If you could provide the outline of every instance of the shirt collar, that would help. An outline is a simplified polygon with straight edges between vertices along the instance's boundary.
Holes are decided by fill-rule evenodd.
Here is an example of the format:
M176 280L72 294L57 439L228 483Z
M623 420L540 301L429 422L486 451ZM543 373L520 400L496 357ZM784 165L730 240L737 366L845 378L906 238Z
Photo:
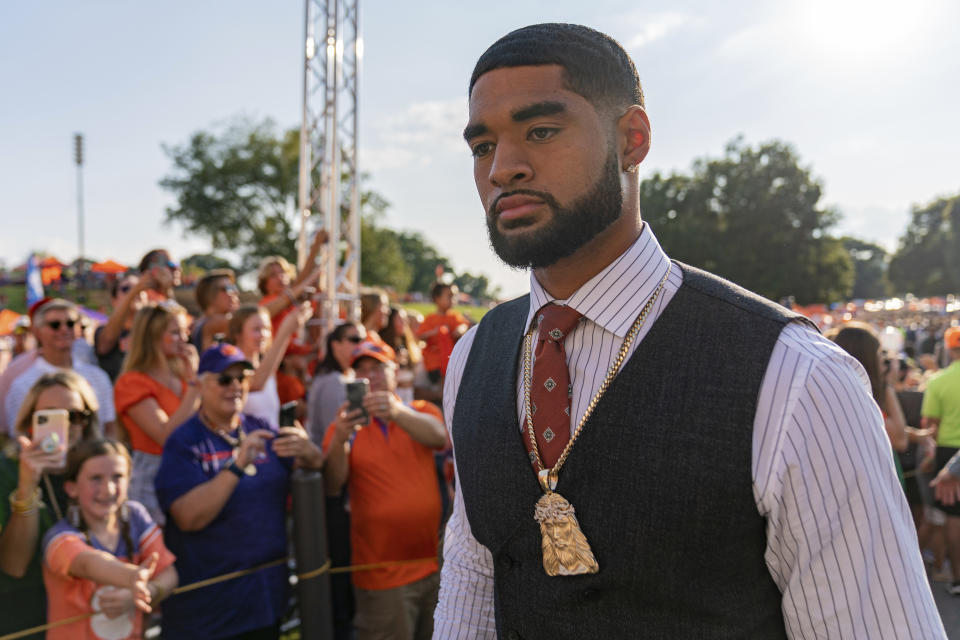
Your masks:
M628 249L577 290L566 300L559 300L551 296L540 284L532 270L530 274L530 305L526 325L529 330L538 309L550 302L569 305L590 320L619 337L625 337L636 318L669 269L670 261L648 225L644 223L639 237Z

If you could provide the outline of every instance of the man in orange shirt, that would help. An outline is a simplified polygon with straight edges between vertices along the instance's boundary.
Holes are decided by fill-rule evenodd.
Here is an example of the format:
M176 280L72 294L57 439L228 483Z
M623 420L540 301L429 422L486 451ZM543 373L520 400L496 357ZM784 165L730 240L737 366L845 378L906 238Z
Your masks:
M429 314L417 329L417 337L426 341L426 347L423 352L424 366L432 383L439 384L446 372L447 364L455 342L467 331L472 323L463 315L452 310L453 300L458 292L456 285L436 282L431 289L431 297L437 308L435 313Z
M430 639L439 584L438 564L435 559L441 515L441 502L433 452L448 445L440 410L434 405L421 400L405 406L396 394L395 364L382 348L370 342L361 344L353 354L352 365L358 379L368 378L371 390L361 402L370 419L365 418L361 409L348 410L348 403L342 405L323 442L327 457L324 477L328 495L338 495L347 483L351 502L351 543L353 564L426 559L432 560L353 573L357 608L354 623L357 640L380 637L399 640Z

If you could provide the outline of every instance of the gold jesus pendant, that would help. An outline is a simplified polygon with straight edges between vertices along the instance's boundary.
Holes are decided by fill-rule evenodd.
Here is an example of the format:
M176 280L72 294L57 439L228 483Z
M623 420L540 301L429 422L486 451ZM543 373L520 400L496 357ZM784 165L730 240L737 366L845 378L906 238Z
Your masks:
M546 492L538 501L535 508L535 520L539 523L541 532L544 569L548 576L593 574L598 572L599 568L588 542L577 521L574 508L566 499L551 489L555 486L555 478L549 478L548 472L541 472L541 481Z

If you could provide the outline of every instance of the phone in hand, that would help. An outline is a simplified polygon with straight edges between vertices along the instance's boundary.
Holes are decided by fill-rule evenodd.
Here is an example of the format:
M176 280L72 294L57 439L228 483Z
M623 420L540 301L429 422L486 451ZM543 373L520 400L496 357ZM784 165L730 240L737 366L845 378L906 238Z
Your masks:
M286 426L295 426L296 411L298 402L295 400L282 404L279 413L279 426L283 427Z
M58 463L62 466L66 461L66 449L69 439L69 412L64 409L48 409L35 411L32 420L33 442L38 443L45 452L51 453L61 444L65 448Z
M365 378L346 383L346 391L348 403L348 413L358 409L364 410L362 415L364 422L369 422L369 415L362 405L363 399L369 392L369 380Z

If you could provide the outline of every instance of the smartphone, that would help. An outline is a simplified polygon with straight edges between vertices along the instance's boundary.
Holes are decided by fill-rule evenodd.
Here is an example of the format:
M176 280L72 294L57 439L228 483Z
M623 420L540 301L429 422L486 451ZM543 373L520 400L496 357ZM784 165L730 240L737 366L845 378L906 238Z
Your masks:
M363 418L365 422L369 421L369 415L362 405L363 399L369 392L369 380L365 378L346 383L346 393L349 404L348 412L358 409L363 409Z
M32 420L32 426L33 442L39 442L44 451L51 452L62 444L64 448L59 465L64 465L66 461L66 449L69 437L69 412L64 409L48 409L35 411Z
M296 415L296 411L298 402L295 400L282 404L279 414L279 426L294 426Z

